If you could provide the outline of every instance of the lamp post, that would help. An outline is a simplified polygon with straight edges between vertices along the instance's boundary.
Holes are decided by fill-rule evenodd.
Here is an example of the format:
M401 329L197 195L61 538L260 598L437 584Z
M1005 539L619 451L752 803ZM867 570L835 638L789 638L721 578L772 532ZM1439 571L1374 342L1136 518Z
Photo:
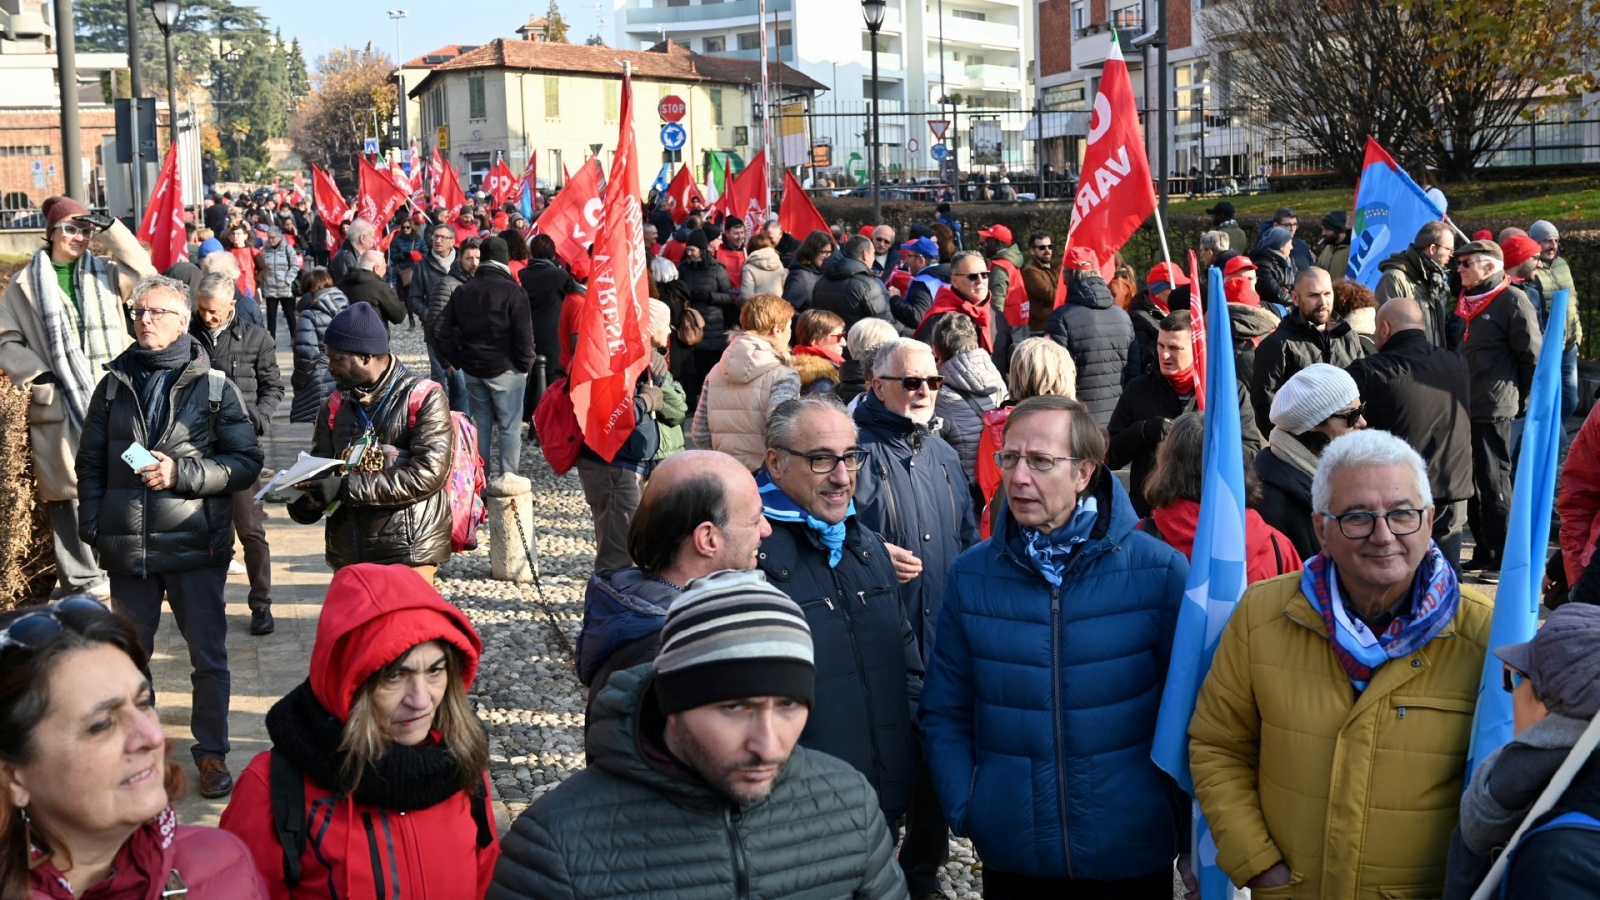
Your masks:
M408 11L401 9L387 11L388 17L396 23L396 57L397 113L399 117L401 156L404 160L407 146L408 147L406 100L406 92L403 77L403 61L401 57L401 21L408 16Z
M870 124L869 159L873 220L875 226L882 222L878 172L879 168L879 91L878 68L878 35L884 20L887 0L862 0L862 12L871 36L871 58L872 104Z
M165 54L167 96L169 107L169 119L170 141L174 147L178 142L178 111L175 99L175 80L171 36L176 25L180 10L181 0L151 0L150 7L156 22L163 35Z

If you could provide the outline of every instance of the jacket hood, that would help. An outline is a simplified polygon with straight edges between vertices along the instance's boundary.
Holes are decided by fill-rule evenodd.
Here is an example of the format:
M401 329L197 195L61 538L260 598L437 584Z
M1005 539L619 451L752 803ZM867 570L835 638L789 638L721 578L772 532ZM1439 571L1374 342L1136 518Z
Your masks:
M900 438L908 439L918 445L939 427L939 421L936 417L929 424L919 425L906 416L894 413L886 409L874 391L869 390L864 392L853 413L853 419L859 427L880 430Z
M827 380L837 383L840 379L840 367L836 366L826 358L814 355L797 353L791 356L790 364L800 375L802 388L820 380Z
M1269 310L1262 307L1243 304L1228 303L1228 308L1231 330L1237 336L1254 338L1267 334L1276 329L1280 322L1279 317Z
M1195 533L1198 527L1200 507L1198 502L1180 498L1166 506L1154 509L1151 514L1164 540L1187 557L1192 556ZM1276 567L1276 552L1269 537L1268 526L1255 509L1246 508L1245 512L1247 571L1274 571Z
M741 385L753 382L772 369L785 364L768 342L750 334L740 334L730 342L721 359L724 375L730 382Z
M953 387L970 394L991 395L997 407L1006 397L1006 384L994 364L992 356L978 348L957 354L939 366L940 374L946 379L946 388Z
M1114 299L1106 282L1098 277L1092 277L1082 281L1070 282L1067 289L1066 303L1094 309L1110 309L1114 304Z
M607 659L623 646L661 628L668 609L680 593L668 585L647 576L638 567L618 570L603 570L595 573L589 581L585 595L583 628L576 643L575 654L581 683L590 684Z
M1360 309L1351 310L1345 319L1353 331L1361 335L1372 336L1376 332L1375 316L1377 311L1374 306Z
M463 656L462 686L471 689L483 644L469 620L409 566L361 563L340 568L334 575L320 614L308 680L319 703L342 722L348 720L352 699L369 677L417 645L437 639L457 649Z
M861 274L871 278L871 271L867 265L858 260L845 256L841 253L835 253L825 261L822 272L824 277L830 280L846 280Z
M1008 244L995 254L995 258L999 259L1003 259L1011 263L1020 270L1024 266L1026 262L1021 252L1015 244Z
M781 260L775 248L765 247L747 255L745 261L746 265L751 265L760 270L770 272L782 270Z

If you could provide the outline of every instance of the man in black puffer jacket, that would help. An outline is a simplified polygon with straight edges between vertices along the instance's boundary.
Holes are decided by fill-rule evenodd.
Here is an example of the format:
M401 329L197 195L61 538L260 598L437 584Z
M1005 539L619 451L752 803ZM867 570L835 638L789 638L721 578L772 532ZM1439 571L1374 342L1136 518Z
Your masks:
M690 410L697 408L700 390L706 376L719 361L728 343L728 331L738 325L738 305L726 267L711 254L705 233L697 229L689 231L678 271L679 290L687 294L691 305L704 319L704 337L693 348L693 368L683 385Z
M357 440L370 433L372 438L364 457L377 463L377 470L340 468L327 477L295 485L305 493L287 507L291 517L302 524L315 524L336 499L340 503L326 524L326 561L333 570L357 562L409 565L431 582L438 565L450 557L452 522L447 493L454 433L444 391L419 385L422 379L389 353L387 329L370 304L353 304L333 318L325 333L329 369L338 389L324 402L314 422L313 456L348 459Z
M187 286L162 275L143 279L129 296L137 343L112 361L91 400L75 464L80 494L80 538L96 550L109 575L118 611L136 625L145 653L152 651L164 596L175 610L194 665L192 726L201 795L212 799L230 793L233 784L224 759L229 750L227 719L231 686L226 645L227 625L223 593L233 548L231 495L249 486L260 473L264 455L237 389L213 369L201 346L186 333L190 318ZM156 462L130 464L122 458L137 442Z
M1134 331L1130 316L1115 303L1107 285L1097 270L1081 263L1066 270L1067 294L1065 302L1051 314L1046 326L1046 334L1068 350L1077 367L1077 398L1088 407L1102 429L1109 422L1129 373Z
M1367 354L1358 334L1344 321L1332 321L1333 292L1330 275L1316 266L1300 272L1293 285L1293 311L1283 319L1276 330L1262 339L1256 347L1251 378L1251 396L1257 422L1269 421L1272 402L1279 388L1295 374L1313 363L1326 363L1342 369Z
M811 308L833 312L844 320L846 331L863 318L876 317L894 325L898 334L908 335L911 330L893 318L884 284L873 275L870 264L875 255L874 246L868 238L857 235L845 241L841 249L825 261L822 270L822 278L815 284Z
M224 373L240 392L246 412L259 438L265 436L284 393L272 335L260 326L241 321L236 314L233 280L224 273L207 273L200 282L190 333L209 356L213 368ZM251 611L251 633L258 636L272 633L275 627L271 611L271 558L264 525L265 511L254 499L254 484L233 495L233 522L242 547L250 585L248 604Z
M401 302L386 280L387 260L381 252L374 250L362 254L355 269L351 271L337 284L352 303L370 303L390 324L399 324L405 321L407 314L405 304Z

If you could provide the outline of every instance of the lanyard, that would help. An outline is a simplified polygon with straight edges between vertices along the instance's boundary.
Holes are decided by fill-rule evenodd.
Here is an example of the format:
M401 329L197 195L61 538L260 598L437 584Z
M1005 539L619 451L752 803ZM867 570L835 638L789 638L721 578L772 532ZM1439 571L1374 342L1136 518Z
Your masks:
M360 401L356 399L355 410L363 425L364 433L370 434L374 433L373 423ZM380 409L389 398L398 383L398 378L394 378L390 386L374 407L375 411Z

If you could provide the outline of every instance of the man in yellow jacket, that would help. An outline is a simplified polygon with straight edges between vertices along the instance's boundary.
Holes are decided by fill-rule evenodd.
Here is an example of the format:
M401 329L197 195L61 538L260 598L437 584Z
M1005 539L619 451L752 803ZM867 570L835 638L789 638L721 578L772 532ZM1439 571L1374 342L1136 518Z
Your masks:
M1450 835L1457 817L1476 694L1489 633L1491 606L1482 595L1462 587L1430 537L1434 509L1424 462L1408 444L1385 432L1362 430L1328 444L1313 481L1314 520L1324 551L1307 562L1305 571L1258 583L1248 590L1224 631L1190 725L1192 770L1198 802L1213 828L1219 865L1258 899L1342 900L1440 896Z

